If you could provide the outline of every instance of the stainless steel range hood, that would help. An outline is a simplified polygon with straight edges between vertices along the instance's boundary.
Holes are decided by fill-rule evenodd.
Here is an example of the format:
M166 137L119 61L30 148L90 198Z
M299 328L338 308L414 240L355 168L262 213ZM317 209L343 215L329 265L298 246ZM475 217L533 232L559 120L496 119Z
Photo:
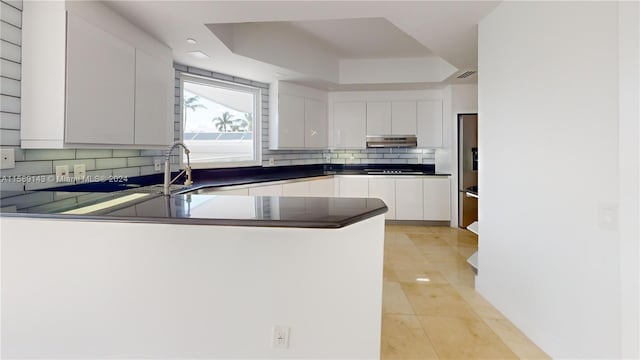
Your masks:
M417 147L417 139L416 135L367 135L366 140L366 148L396 148Z

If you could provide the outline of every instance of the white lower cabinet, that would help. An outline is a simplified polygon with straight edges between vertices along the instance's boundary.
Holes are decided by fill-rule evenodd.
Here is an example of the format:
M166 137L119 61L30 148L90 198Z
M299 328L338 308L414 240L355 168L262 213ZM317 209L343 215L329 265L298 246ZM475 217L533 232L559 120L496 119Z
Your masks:
M423 220L423 179L418 177L414 178L401 179L399 178L395 179L396 199L396 219L401 220Z
M423 216L424 220L443 221L449 221L451 218L450 209L450 177L432 177L423 179L423 205Z
M282 185L283 192L283 196L306 196L309 192L310 187L308 181L297 181L299 182L286 183Z
M306 196L315 197L335 197L335 178L328 178L326 179L313 180L307 182L309 186L308 192Z
M283 196L283 185L266 185L262 186L252 187L248 189L248 194L252 196Z
M369 181L368 177L364 176L357 176L340 176L338 179L338 191L339 197L362 197L364 198L369 197L368 181Z
M388 212L384 215L387 220L392 220L396 219L396 196L395 179L391 178L378 177L376 178L369 178L369 197L374 198L378 198L384 201L388 208Z

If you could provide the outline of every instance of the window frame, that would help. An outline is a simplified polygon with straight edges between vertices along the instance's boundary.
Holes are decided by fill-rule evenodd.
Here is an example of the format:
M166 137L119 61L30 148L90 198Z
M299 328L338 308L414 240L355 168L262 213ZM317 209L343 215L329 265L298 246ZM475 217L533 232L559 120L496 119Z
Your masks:
M207 169L262 166L262 140L261 136L262 126L262 89L258 87L202 76L181 72L180 77L180 92L179 96L180 106L180 140L184 142L185 115L184 94L184 83L189 82L231 90L254 94L254 106L253 133L252 137L253 143L254 160L225 162L203 162L191 163L192 169ZM181 162L184 166L184 156L181 156Z

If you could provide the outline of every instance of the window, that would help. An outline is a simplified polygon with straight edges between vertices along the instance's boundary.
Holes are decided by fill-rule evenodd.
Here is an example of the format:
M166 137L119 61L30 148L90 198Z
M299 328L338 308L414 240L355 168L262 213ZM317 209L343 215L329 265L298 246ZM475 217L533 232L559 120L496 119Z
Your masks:
M183 140L186 146L191 150L190 157L192 167L197 168L246 166L260 165L260 118L261 92L259 88L192 76L184 75L181 78L183 126Z

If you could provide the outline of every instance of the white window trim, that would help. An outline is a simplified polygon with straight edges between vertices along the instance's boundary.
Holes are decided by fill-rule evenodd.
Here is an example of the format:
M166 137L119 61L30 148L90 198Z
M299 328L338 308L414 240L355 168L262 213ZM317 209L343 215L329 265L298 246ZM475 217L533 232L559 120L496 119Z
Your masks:
M217 79L185 73L180 73L180 119L180 140L184 141L184 81L198 83L246 92L253 93L256 100L254 103L254 116L253 137L254 155L255 159L252 161L230 162L204 162L192 163L191 168L196 169L225 168L262 166L262 139L261 135L262 127L262 89L260 88ZM184 162L183 157L181 157L181 164Z

